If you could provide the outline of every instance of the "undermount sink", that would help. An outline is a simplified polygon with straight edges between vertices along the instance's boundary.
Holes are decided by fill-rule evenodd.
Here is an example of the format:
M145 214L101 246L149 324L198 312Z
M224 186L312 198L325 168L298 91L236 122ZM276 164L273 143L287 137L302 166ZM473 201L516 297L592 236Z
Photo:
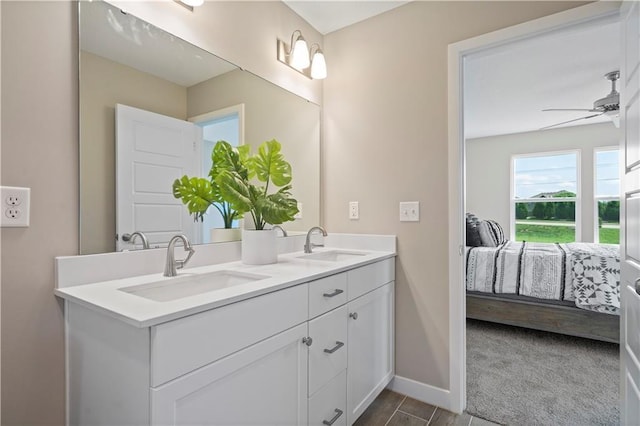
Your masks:
M118 290L151 300L162 302L171 301L182 298L231 287L238 285L269 278L270 276L225 270L222 270L204 274L194 274L184 273L176 277L150 283L121 288Z
M333 261L340 261L349 260L354 257L363 256L368 253L362 252L356 252L337 250L329 250L331 251L326 251L307 254L297 257L304 259L310 260Z

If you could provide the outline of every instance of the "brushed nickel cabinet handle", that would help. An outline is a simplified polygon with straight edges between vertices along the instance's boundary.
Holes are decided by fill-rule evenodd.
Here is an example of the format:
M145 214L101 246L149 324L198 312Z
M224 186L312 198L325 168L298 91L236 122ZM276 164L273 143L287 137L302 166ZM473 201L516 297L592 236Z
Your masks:
M355 320L359 319L358 318L358 313L356 312L352 313L351 314L350 312L349 317Z
M323 296L329 298L336 296L344 292L345 291L340 289L336 289L331 293L324 293Z
M637 278L635 282L635 290L638 295L640 295L640 278Z
M336 408L335 411L336 414L335 415L331 420L327 421L328 420L323 420L323 425L331 426L343 413L343 411L339 409Z
M339 349L344 346L344 343L339 341L336 341L336 345L333 348L329 349L324 349L325 354L326 353L331 354L333 353Z
M313 339L310 337L304 337L302 340L302 342L308 346L311 346L313 342Z

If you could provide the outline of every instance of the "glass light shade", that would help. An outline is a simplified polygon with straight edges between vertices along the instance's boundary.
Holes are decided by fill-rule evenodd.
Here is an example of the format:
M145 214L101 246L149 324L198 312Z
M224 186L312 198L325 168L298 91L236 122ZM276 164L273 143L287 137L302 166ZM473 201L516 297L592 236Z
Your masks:
M204 3L204 0L179 0L183 3L189 6L195 7L200 6Z
M310 62L309 53L308 49L307 44L303 37L299 36L295 42L292 48L290 60L290 66L300 71L310 66Z
M323 79L327 77L327 72L326 63L324 55L321 51L316 51L313 56L311 64L311 77L314 79Z

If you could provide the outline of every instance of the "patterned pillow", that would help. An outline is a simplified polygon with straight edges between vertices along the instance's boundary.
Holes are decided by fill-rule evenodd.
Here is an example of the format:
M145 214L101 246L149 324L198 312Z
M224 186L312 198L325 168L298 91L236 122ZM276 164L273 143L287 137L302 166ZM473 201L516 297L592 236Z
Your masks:
M505 235L503 229L499 223L493 220L485 220L486 224L492 239L495 244L494 246L498 246L505 243L506 241Z
M497 240L493 231L487 220L482 220L479 225L478 228L481 241L481 245L485 247L497 247L498 245Z
M479 226L480 222L478 218L474 215L470 213L466 213L466 246L475 247L482 246L482 243L479 230Z

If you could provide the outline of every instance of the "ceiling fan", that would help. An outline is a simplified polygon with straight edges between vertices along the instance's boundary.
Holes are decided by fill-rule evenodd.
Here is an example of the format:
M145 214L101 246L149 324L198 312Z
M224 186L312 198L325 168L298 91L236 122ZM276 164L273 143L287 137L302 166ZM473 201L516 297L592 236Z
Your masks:
M619 127L619 93L616 89L616 83L620 76L620 72L618 70L607 73L603 76L608 80L611 81L611 92L604 97L595 101L592 109L544 109L541 111L581 111L595 113L593 114L575 119L566 121L541 128L540 130L558 126L572 122L593 118L604 114L611 118L615 126Z

